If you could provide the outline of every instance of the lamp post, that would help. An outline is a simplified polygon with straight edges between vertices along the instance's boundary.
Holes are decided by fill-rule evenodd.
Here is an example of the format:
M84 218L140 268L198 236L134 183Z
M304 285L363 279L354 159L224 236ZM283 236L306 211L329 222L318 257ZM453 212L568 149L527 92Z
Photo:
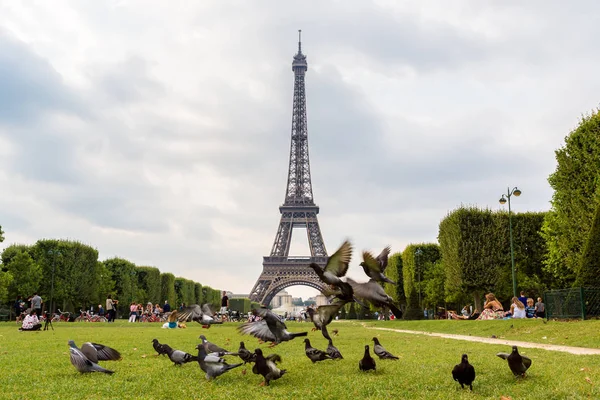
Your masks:
M56 256L61 254L62 253L58 250L49 250L47 255L53 256L52 263L51 282L50 303L50 315L52 315L53 311L53 294L54 286L55 266Z
M517 297L517 288L515 271L514 252L513 242L512 227L511 199L511 195L520 196L522 192L515 186L511 191L509 186L507 190L506 198L504 194L501 197L499 201L503 206L508 200L509 225L509 238L510 242L511 262L512 273L513 293L513 297Z
M419 265L420 256L422 255L422 251L419 247L415 252L415 266L418 271L418 298L419 306L420 310L422 310L421 299L421 284L420 286L421 278L421 269Z

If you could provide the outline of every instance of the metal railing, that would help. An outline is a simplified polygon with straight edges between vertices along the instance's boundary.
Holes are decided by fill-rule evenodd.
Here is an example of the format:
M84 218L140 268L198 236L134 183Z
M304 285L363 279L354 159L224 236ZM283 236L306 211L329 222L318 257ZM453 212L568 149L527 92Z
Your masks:
M553 290L544 294L544 301L546 309L546 317L562 319L576 318L587 319L596 317L600 317L600 288L572 288L568 289Z

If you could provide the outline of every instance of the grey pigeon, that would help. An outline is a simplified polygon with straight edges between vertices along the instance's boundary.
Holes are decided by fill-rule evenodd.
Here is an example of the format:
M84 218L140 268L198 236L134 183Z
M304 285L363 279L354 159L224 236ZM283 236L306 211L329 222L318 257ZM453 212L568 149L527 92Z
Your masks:
M517 346L512 346L512 351L510 354L504 353L497 353L497 356L507 360L509 367L515 376L521 376L525 377L526 372L532 364L532 360L526 356L519 354Z
M228 355L232 355L236 356L239 354L230 352L229 351L213 343L208 341L204 335L200 335L199 338L201 339L203 344L205 344L207 353L218 353L220 357L221 356Z
M377 307L388 306L397 319L402 317L402 313L393 302L393 300L376 281L372 279L365 283L360 283L356 282L350 278L346 278L353 290L355 296L367 300Z
M186 352L179 350L175 350L171 348L170 348L166 351L168 351L167 355L168 355L170 360L175 364L173 365L177 365L181 366L183 364L198 360L197 356L194 356Z
M308 358L314 363L328 359L332 359L331 358L325 351L319 350L311 346L310 340L307 337L305 340L304 338L305 348L305 353Z
M84 342L81 347L81 352L91 361L98 364L98 361L111 360L116 361L122 358L120 353L116 350L107 346L101 344L89 342Z
M391 280L384 275L384 272L387 266L388 260L388 256L390 251L390 247L388 245L376 259L371 253L367 251L363 251L363 262L360 263L366 275L378 282L386 282L391 284L395 284L395 282Z
M220 324L224 323L219 319L215 319L214 313L206 303L201 307L200 305L194 304L184 308L179 312L178 319L180 322L195 321L202 325L204 327L209 328L213 324Z
M363 371L376 370L376 364L375 359L374 359L370 356L369 347L368 345L365 345L365 349L364 356L359 362L359 370Z
M321 331L324 337L329 340L331 339L327 330L327 325L331 323L333 319L340 309L344 304L340 302L329 305L322 305L318 307L316 311L310 307L306 310L311 320L316 328Z
M340 278L346 275L351 260L352 250L352 245L347 239L334 254L328 258L325 268L321 269L319 265L312 263L309 265L317 274L323 282L332 285L337 285L344 282Z
M157 339L152 339L153 347L158 354L156 355L166 355L168 354L168 350L171 349L169 345L165 344L161 344Z
M238 329L242 334L250 334L264 341L269 341L278 344L285 341L288 341L300 336L307 336L308 332L292 333L287 331L287 327L280 317L275 314L267 308L261 308L257 310L255 309L252 310L254 314L263 318L259 321L253 322L247 322L239 326Z
M332 339L329 339L329 343L326 352L327 350L327 354L333 359L343 359L343 357L340 352L333 344Z
M256 355L245 348L245 345L243 341L240 341L240 346L238 350L238 355L244 362L244 364L254 362L256 358Z
M253 367L252 372L263 376L264 380L259 386L269 386L271 380L276 380L280 378L286 373L286 369L279 369L276 364L277 362L281 362L281 357L276 354L271 354L265 358L261 349L255 349L255 364Z
M84 353L76 346L73 340L69 340L68 343L70 347L69 349L70 353L70 361L73 366L81 373L98 372L109 374L113 374L115 372L102 367L88 359Z
M380 343L377 337L373 337L374 344L374 348L373 349L375 354L381 359L394 359L398 361L399 357L395 356L387 351Z
M459 383L464 390L464 385L468 385L471 391L473 390L472 383L475 379L475 370L473 366L468 362L468 357L466 353L462 355L461 363L454 366L452 373L453 379Z
M200 368L205 372L205 376L207 380L213 379L223 374L232 369L243 365L243 363L233 364L227 364L225 360L217 355L217 353L213 353L207 354L207 347L206 343L195 346L198 350L198 354L197 358Z

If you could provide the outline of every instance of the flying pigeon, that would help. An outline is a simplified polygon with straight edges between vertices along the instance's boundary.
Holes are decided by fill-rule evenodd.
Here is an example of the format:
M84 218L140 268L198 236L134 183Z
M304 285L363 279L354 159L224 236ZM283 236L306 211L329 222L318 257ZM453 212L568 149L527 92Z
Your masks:
M197 345L195 349L198 349L198 354L197 358L200 368L205 372L205 376L207 380L213 379L223 374L232 369L244 365L241 363L231 365L226 363L224 359L216 355L216 353L207 354L207 342L205 342Z
M327 354L333 359L343 359L343 357L340 352L333 344L332 340L330 339L329 338L329 342L326 352L327 350Z
M207 303L202 306L195 304L192 305L188 306L179 312L178 319L180 322L195 321L202 325L203 327L208 328L213 324L220 324L224 323L219 319L215 319L214 314Z
M329 305L322 305L318 307L316 311L310 307L306 310L311 320L316 328L321 331L324 337L329 340L331 339L327 330L327 326L333 319L343 305L341 302L340 302Z
M241 340L240 345L238 352L238 356L244 361L244 364L249 363L255 362L256 356L256 355L245 348L245 345L243 341L242 342Z
M198 361L198 360L197 356L194 356L186 352L179 350L175 350L171 348L167 349L167 355L168 355L170 360L175 364L173 365L177 365L181 366L183 364L194 361Z
M380 255L376 259L369 251L363 251L363 262L360 263L360 266L362 266L364 271L369 278L373 279L378 282L386 282L391 284L395 284L395 282L391 280L384 275L384 272L387 266L388 261L388 257L390 250L389 246L382 251Z
M377 337L373 337L374 344L374 348L373 349L375 354L381 359L393 359L398 360L399 358L398 357L393 355L386 350L380 343Z
M324 283L331 285L335 288L339 289L339 294L337 295L343 302L352 301L352 288L345 282L340 279L341 277L345 276L348 270L352 254L352 244L347 240L342 243L342 244L338 250L332 255L328 259L324 269L322 269L317 263L312 263L309 265Z
M331 358L325 351L319 350L311 346L310 340L307 337L305 340L304 338L305 348L305 353L308 358L314 363L318 361L322 361L327 359L331 359Z
M365 345L365 349L364 356L359 362L359 370L364 371L372 370L376 371L376 364L375 359L374 359L370 356L369 347L368 345Z
M70 353L70 361L73 366L81 373L98 372L109 374L113 374L115 372L102 367L88 359L86 355L76 346L73 340L69 340L68 343L70 347L69 349Z
M307 336L308 332L292 333L288 332L285 323L275 314L267 308L261 308L257 310L255 309L252 310L254 314L263 318L259 321L253 322L247 322L239 326L238 329L242 334L249 334L254 336L261 340L273 342L275 345L285 341L288 341L300 336Z
M468 385L471 391L473 390L472 383L475 379L475 375L476 376L474 367L468 362L468 355L463 353L461 363L455 365L452 371L452 375L454 380L458 382L464 390L464 385Z
M286 369L279 369L276 365L277 362L281 362L281 357L276 354L271 354L265 358L261 349L255 349L255 364L253 367L252 372L255 374L259 374L263 376L265 380L261 382L260 386L269 386L270 381L278 379L286 373Z
M161 355L165 355L168 354L168 349L170 349L172 350L168 344L161 344L157 339L153 339L152 342L153 343L153 347L158 354L157 355L157 356Z
M377 307L387 306L397 318L401 318L402 313L393 302L393 300L376 281L372 279L365 283L360 283L356 282L350 278L347 278L347 281L351 286L355 295L369 301Z
M517 346L512 346L512 351L510 354L504 353L497 353L497 356L507 360L509 367L515 376L521 376L525 377L526 372L531 365L532 361L529 357L520 355L518 351Z

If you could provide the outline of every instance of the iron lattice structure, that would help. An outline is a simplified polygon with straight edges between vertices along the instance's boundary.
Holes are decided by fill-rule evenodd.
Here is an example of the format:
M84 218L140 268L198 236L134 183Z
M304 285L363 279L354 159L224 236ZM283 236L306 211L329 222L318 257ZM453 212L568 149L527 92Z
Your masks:
M263 257L263 270L258 280L250 293L250 299L267 306L276 294L287 287L297 285L305 285L322 291L325 286L314 272L308 265L314 262L324 268L328 257L317 218L319 207L314 203L310 170L307 127L307 121L305 87L305 75L308 68L306 58L301 49L301 39L298 43L298 52L293 58L292 69L294 73L294 89L291 140L288 176L284 203L279 207L281 218L275 239L269 256ZM289 257L290 244L294 227L301 227L306 229L310 251L310 257Z

